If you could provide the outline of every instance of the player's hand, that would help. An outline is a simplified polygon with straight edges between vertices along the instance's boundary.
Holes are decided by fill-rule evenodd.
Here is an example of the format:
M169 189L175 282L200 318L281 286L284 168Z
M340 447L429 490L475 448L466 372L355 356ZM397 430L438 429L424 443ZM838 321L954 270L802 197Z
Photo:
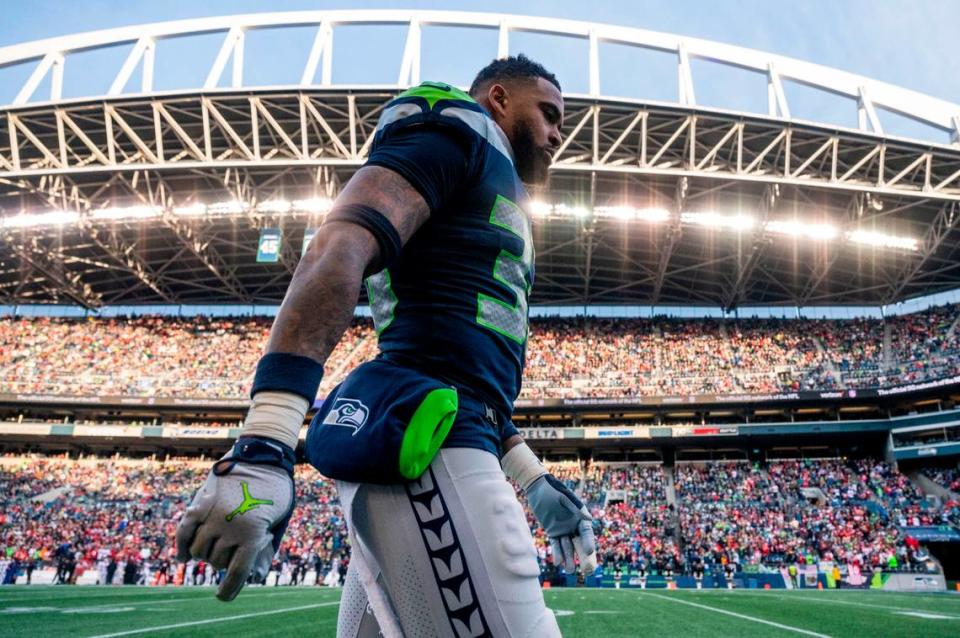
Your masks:
M244 437L239 440L230 452L214 464L212 471L186 511L176 531L178 561L185 562L192 558L205 561L227 572L218 589L217 598L226 602L234 599L251 574L262 580L268 572L292 513L294 504L293 464L295 459L293 450L281 443L266 438Z
M596 549L591 515L585 506L576 495L552 474L546 473L537 478L527 489L525 493L531 509L545 531L550 541L555 565L562 566L567 573L574 573L576 569L574 555L579 558L581 572L585 575L591 574L596 568Z

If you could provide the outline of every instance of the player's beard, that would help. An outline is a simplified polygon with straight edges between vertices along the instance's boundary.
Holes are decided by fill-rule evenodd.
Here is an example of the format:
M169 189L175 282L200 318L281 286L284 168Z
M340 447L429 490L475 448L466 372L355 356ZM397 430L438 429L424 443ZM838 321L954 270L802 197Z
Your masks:
M521 121L516 123L514 127L512 144L515 156L517 173L525 184L544 184L547 180L549 167L551 160L549 153L545 148L539 147L534 142L530 127L525 122Z

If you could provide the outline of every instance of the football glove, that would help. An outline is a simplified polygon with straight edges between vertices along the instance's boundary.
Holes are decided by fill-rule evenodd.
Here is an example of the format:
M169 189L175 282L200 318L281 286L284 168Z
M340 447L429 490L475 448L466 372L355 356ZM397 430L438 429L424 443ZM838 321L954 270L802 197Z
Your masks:
M243 436L225 456L214 464L210 474L181 519L176 533L178 561L185 562L192 558L208 562L216 568L227 570L217 592L217 598L226 602L235 598L252 573L258 581L266 576L293 512L295 496L293 477L294 451L289 446L268 438Z
M547 471L526 444L518 444L505 454L502 460L502 466L506 475L520 485L535 516L540 523L549 539L555 564L571 574L576 572L575 556L579 558L581 572L585 575L591 574L596 568L596 549L591 515L579 498L559 480Z

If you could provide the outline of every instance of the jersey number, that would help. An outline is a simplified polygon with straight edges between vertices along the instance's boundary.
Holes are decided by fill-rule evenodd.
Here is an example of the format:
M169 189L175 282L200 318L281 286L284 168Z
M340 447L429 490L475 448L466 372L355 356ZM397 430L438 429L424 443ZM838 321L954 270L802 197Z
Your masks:
M365 281L369 304L374 323L376 334L381 334L393 321L398 300L392 288L391 276L389 270L385 268L380 272L370 276Z
M531 275L533 259L533 245L530 227L527 216L517 204L502 196L497 196L490 215L490 223L505 229L520 238L523 243L522 254L518 255L506 250L501 250L494 265L493 278L504 285L515 294L516 300L512 305L482 293L478 293L477 323L522 344L526 341L528 325L528 297L531 286Z

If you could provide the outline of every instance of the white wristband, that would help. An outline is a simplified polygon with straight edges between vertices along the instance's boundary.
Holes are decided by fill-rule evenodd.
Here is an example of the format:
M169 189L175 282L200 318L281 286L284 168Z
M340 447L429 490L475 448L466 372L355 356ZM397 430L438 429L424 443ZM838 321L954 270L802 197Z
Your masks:
M280 442L295 450L299 439L299 434L309 407L309 402L299 395L280 391L261 391L254 396L243 427L241 431L241 436L253 435L266 437Z
M501 459L501 466L506 476L517 483L524 492L538 478L548 472L527 444L520 443L509 450Z

